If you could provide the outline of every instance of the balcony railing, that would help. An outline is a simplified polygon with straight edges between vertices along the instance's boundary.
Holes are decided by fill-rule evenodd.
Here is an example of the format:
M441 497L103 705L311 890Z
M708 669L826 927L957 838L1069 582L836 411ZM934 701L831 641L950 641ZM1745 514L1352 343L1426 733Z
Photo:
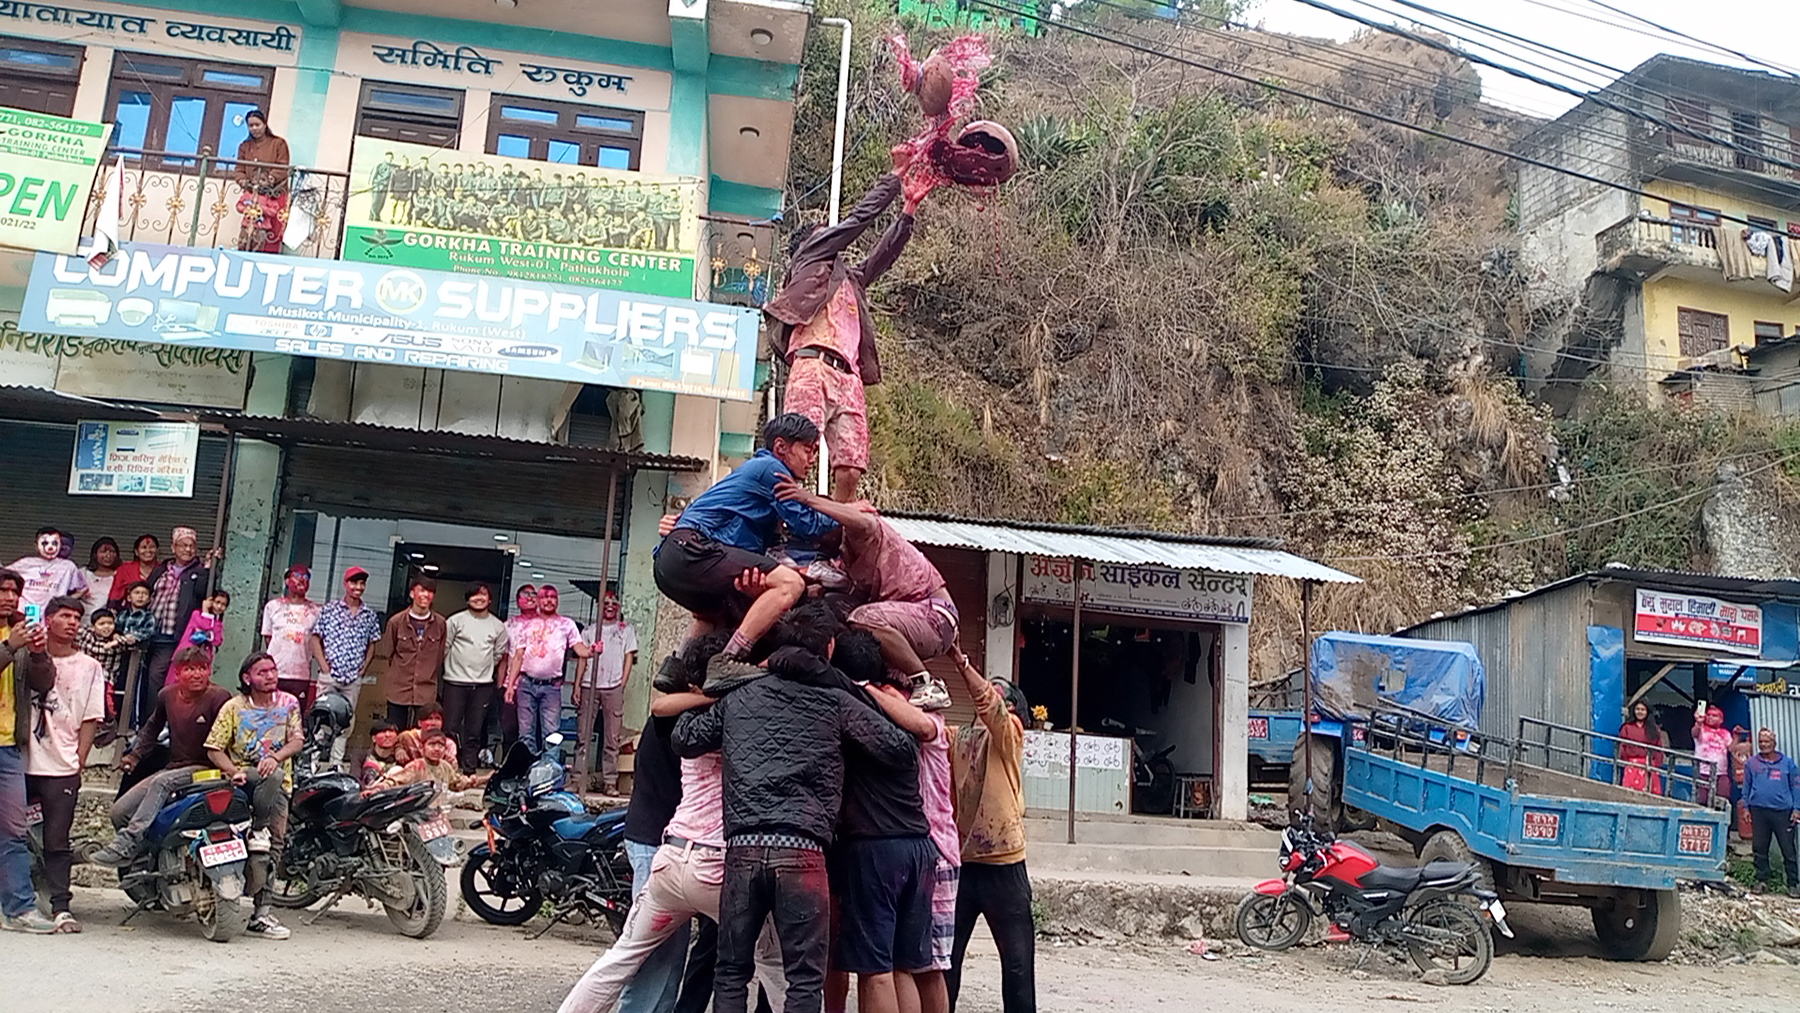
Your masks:
M1647 274L1672 266L1685 266L1719 271L1720 264L1712 228L1708 225L1688 220L1674 220L1645 216L1635 216L1621 221L1600 232L1596 238L1599 266L1602 271L1628 270Z
M124 202L120 218L120 240L212 248L261 249L248 243L245 208L239 206L246 193L240 180L251 175L276 181L273 189L285 195L277 213L282 252L297 256L336 260L341 250L344 212L349 194L349 176L345 172L250 162L213 155L115 148L109 149L84 221L84 234L92 234L100 206L112 186L114 162L123 155Z

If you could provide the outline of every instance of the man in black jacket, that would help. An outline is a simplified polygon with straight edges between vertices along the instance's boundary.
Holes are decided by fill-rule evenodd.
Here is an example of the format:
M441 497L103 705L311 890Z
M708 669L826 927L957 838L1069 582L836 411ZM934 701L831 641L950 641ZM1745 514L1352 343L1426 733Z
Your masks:
M717 749L723 752L726 857L721 899L714 1009L745 1009L755 944L765 919L772 915L788 982L786 1013L819 1013L828 946L829 890L823 850L830 843L842 803L846 749L879 768L897 772L916 768L916 744L909 734L843 688L844 676L828 666L836 624L827 609L815 603L792 610L769 636L783 645L766 662L771 675L744 680L709 708L683 714L670 737L678 755L692 758ZM714 690L714 672L709 672L708 691ZM723 659L715 669L736 664Z

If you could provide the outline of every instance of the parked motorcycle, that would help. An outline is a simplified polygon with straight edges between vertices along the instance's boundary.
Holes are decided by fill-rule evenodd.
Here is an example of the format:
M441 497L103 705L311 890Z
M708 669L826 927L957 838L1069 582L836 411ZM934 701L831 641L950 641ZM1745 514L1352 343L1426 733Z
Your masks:
M489 923L516 927L532 919L548 900L555 914L537 935L561 921L596 923L604 918L616 935L621 930L630 905L631 868L623 852L623 808L591 816L577 795L564 790L566 775L553 750L561 736L551 735L545 757L534 756L522 743L516 743L484 791L486 842L470 850L461 873L461 893L470 910Z
M1418 867L1387 867L1358 845L1337 839L1330 832L1315 830L1311 814L1303 814L1283 834L1278 856L1284 877L1261 882L1239 904L1236 916L1237 936L1247 945L1271 951L1285 950L1302 940L1315 916L1325 916L1336 930L1358 941L1404 949L1422 972L1440 971L1448 984L1465 984L1479 979L1492 964L1493 940L1486 919L1505 936L1512 937L1499 896L1479 886L1479 876L1473 863L1441 861Z
M120 886L136 906L125 921L148 909L178 915L193 914L205 939L223 943L242 933L252 913L245 894L248 853L246 838L252 815L248 796L214 770L196 771L193 782L177 790L152 821L144 839L152 844L118 872Z
M1170 757L1177 745L1172 744L1154 752L1144 745L1144 740L1153 738L1157 734L1154 729L1138 727L1131 730L1133 786L1132 798L1134 811L1153 814L1172 812L1176 783L1176 772ZM1124 732L1129 730L1122 722L1106 717L1101 722L1101 726Z
M349 725L354 713L346 698L334 691L322 695L307 715L306 744L296 762L297 782L290 801L289 829L279 868L272 873L270 901L281 908L307 908L327 896L326 904L306 920L312 924L351 893L382 904L388 919L402 934L416 939L430 936L441 925L447 902L445 866L454 864L457 856L448 821L434 806L440 787L431 781L364 791L356 778L331 768L327 761L333 740Z

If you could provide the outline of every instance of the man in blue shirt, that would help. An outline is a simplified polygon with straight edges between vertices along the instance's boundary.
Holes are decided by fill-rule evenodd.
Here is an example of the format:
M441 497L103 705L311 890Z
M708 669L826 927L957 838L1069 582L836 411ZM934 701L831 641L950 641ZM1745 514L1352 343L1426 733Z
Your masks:
M770 420L763 428L763 450L698 497L683 512L656 551L654 574L659 591L694 615L690 638L735 623L736 630L723 654L740 659L803 594L806 583L799 572L779 564L765 553L780 539L783 522L794 538L814 540L837 529L838 523L800 503L777 500L774 489L779 478L804 479L818 457L819 430L806 416L791 412ZM762 589L754 597L739 588L739 578L750 569L766 574Z
M1796 854L1796 825L1800 825L1800 765L1777 749L1776 735L1770 728L1761 728L1758 734L1759 752L1746 760L1743 799L1750 812L1753 830L1753 857L1758 891L1767 892L1771 885L1770 842L1774 841L1781 853L1789 896L1800 897L1800 866Z

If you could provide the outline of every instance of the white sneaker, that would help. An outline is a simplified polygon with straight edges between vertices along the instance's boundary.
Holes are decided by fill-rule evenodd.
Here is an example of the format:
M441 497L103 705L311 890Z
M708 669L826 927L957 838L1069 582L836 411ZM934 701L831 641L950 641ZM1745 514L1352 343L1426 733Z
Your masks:
M272 914L264 913L253 916L246 926L246 931L253 935L274 940L285 940L291 936L291 931L276 920Z
M953 703L946 685L938 678L927 673L915 685L909 701L912 705L924 711L937 711L949 708Z
M247 851L254 853L267 853L271 851L272 843L271 832L266 828L252 830L247 839Z

